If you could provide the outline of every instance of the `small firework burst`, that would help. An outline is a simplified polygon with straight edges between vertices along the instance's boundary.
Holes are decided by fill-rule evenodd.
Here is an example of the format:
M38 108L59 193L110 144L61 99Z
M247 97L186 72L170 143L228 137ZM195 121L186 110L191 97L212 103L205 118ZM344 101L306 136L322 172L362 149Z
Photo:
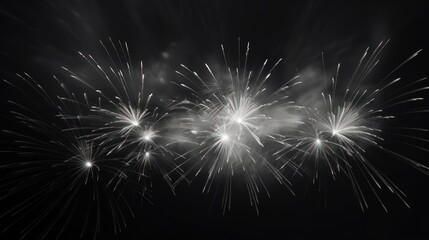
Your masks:
M18 75L22 83L5 81L23 95L31 96L32 101L24 103L10 101L14 109L12 113L20 127L16 130L4 130L14 141L18 148L14 151L19 154L19 158L1 167L8 169L8 174L2 177L4 194L1 199L5 200L19 196L25 192L27 197L2 214L3 217L12 219L5 230L26 224L20 231L22 238L34 234L39 234L40 239L54 235L58 238L63 234L69 222L81 223L81 236L95 238L101 227L101 217L111 216L115 234L126 226L125 222L126 216L133 213L123 195L110 184L111 180L117 176L118 160L107 156L104 149L95 145L92 141L83 138L85 131L80 125L80 120L70 121L64 121L61 116L72 114L75 110L79 111L80 107L69 102L64 102L62 97L53 97L38 83L28 75ZM60 83L61 87L69 94L64 84ZM30 220L27 216L37 216Z

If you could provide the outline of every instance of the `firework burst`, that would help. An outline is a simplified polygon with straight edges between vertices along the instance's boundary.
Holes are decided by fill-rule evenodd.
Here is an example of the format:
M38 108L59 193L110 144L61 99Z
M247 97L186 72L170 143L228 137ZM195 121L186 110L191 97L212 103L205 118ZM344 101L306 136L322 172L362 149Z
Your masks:
M408 83L392 76L400 67L418 55L419 51L412 55L374 85L368 83L379 56L387 43L382 42L372 53L365 51L356 69L347 82L339 78L340 64L331 80L324 79L324 87L317 102L299 105L290 90L305 80L299 74L277 88L268 84L272 73L282 60L269 64L267 59L257 71L249 70L249 43L245 49L243 63L239 39L238 65L234 67L228 63L225 48L221 45L224 66L205 66L206 71L201 75L182 64L178 72L181 82L171 82L187 94L185 99L174 99L169 106L160 105L155 94L145 92L145 79L142 62L137 68L133 66L127 43L116 44L110 39L109 44L100 43L107 57L98 62L92 55L79 53L89 67L91 76L62 67L69 77L81 83L78 95L54 76L58 89L47 90L27 74L17 76L22 82L3 81L29 100L30 104L11 100L13 121L22 129L2 131L15 139L19 160L2 165L9 173L2 178L3 201L28 191L29 197L2 213L3 218L13 219L5 230L16 227L18 222L27 222L21 233L23 237L35 232L45 221L50 221L39 233L40 239L54 233L60 238L69 222L84 218L81 235L91 234L94 239L100 229L105 207L111 215L115 234L125 227L125 215L133 214L125 198L127 185L136 186L131 193L146 198L155 174L161 176L172 190L183 181L191 182L198 177L204 177L203 193L221 189L223 213L231 208L234 189L243 182L251 204L259 215L260 194L270 195L268 180L272 179L284 186L293 194L289 176L309 174L314 182L322 183L321 178L347 176L362 209L369 208L364 185L376 196L383 208L387 209L379 194L379 189L388 189L397 196L408 206L405 194L381 171L377 169L377 160L370 154L375 150L402 160L426 174L429 173L428 166L398 151L385 148L384 141L397 141L417 151L428 152L427 143L427 129L402 123L400 119L411 114L427 113L427 106L417 107L424 99L419 95L428 88L425 77ZM77 208L85 209L83 218L76 213ZM33 220L26 220L27 213L38 217Z
M313 176L313 182L318 179L320 174L326 171L318 166L327 166L328 172L333 178L340 173L344 173L349 179L363 211L368 205L358 175L362 175L368 185L386 211L388 210L376 190L385 187L395 194L408 206L405 200L405 195L394 183L375 167L376 161L368 158L367 148L375 148L401 159L427 174L429 169L423 164L417 162L395 151L384 148L382 143L385 141L385 137L395 133L388 126L386 122L395 119L395 115L401 115L405 113L392 111L397 106L414 103L423 100L423 98L414 96L429 88L425 86L421 86L426 78L408 83L404 86L395 89L394 87L400 82L400 78L390 80L393 73L406 63L418 55L419 51L413 54L398 66L371 89L363 89L362 85L368 77L378 62L378 56L387 43L382 41L370 55L367 49L361 59L358 66L349 81L341 82L338 77L340 70L340 64L338 64L336 75L327 83L328 93L321 92L322 105L318 107L306 107L304 111L307 117L294 139L295 144L291 144L275 153L282 156L287 155L291 156L288 160L293 160L295 165L302 166L305 161L314 162L315 170ZM424 145L427 140L407 135L399 135L399 137L417 140L417 144L411 146L421 151L428 151ZM426 109L410 110L408 113L424 113ZM426 132L427 130L415 127L406 127L415 131ZM395 127L397 130L405 127ZM282 142L291 141L286 139Z
M137 174L138 180L147 180L144 185L151 185L152 174L159 172L173 191L173 186L169 175L173 172L167 172L166 168L181 170L175 166L171 160L176 154L166 147L172 139L168 135L162 123L169 113L159 114L158 107L150 107L153 94L145 94L145 76L143 72L143 62L139 64L139 71L134 71L127 43L121 43L115 44L109 39L110 50L102 41L100 43L111 62L111 66L99 63L90 55L79 53L99 76L100 83L92 79L88 80L76 73L64 67L63 69L73 78L82 83L99 96L96 104L90 104L89 114L77 116L79 119L86 120L86 125L93 125L92 133L85 136L109 150L107 155L114 154L124 159L124 167L118 172L122 173L126 172ZM105 91L98 89L92 85L106 83L108 87ZM69 119L76 116L68 116Z
M70 222L82 222L80 236L95 238L101 227L102 223L101 218L107 219L110 214L115 233L120 232L126 225L125 220L127 215L134 215L122 194L123 190L118 190L111 183L112 179L123 175L117 176L118 160L107 156L106 151L89 140L83 138L85 131L79 119L64 121L61 116L72 114L75 110L80 112L81 106L63 101L64 97L52 97L45 88L28 75L17 75L21 82L3 80L24 96L31 96L31 101L24 104L17 101L9 101L14 109L11 113L20 126L16 131L4 130L3 132L15 139L15 143L18 147L16 151L20 157L14 161L3 165L2 169L7 169L8 174L2 177L2 186L4 193L1 199L6 201L11 198L22 196L23 192L27 197L2 214L2 218L11 219L5 230L16 228L18 223L28 225L20 230L22 238L32 234L38 234L40 239L53 235L59 238L63 233ZM70 99L74 97L61 82L58 83ZM29 216L36 216L30 220Z
M221 47L226 68L216 74L209 65L205 64L209 77L204 79L184 65L180 65L186 72L177 71L188 83L175 83L193 96L194 100L179 101L173 104L172 111L178 111L178 121L185 136L193 142L192 149L184 154L185 162L192 165L180 180L191 174L198 175L202 172L207 172L207 178L202 192L209 192L216 179L221 177L225 179L224 191L222 204L224 211L230 208L232 196L232 184L236 176L243 177L249 194L250 202L258 212L259 197L258 196L263 188L269 196L267 188L263 180L267 175L271 175L290 190L290 183L271 162L271 157L266 155L264 149L265 142L269 142L276 138L275 130L271 125L278 125L279 121L270 116L276 108L295 108L294 102L289 100L286 91L290 88L300 83L297 76L292 79L275 91L268 91L265 84L275 67L280 63L281 59L276 62L270 69L266 70L268 60L265 61L258 72L247 71L247 65L249 53L249 44L247 44L243 66L239 63L235 70L230 70L223 45Z

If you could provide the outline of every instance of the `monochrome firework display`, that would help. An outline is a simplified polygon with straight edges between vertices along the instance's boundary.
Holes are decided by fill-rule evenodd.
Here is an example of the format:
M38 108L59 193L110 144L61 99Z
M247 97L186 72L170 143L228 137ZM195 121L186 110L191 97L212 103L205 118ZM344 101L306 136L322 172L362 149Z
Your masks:
M21 1L1 3L1 108L0 221L1 239L151 239L166 238L189 239L316 239L427 239L429 235L429 190L425 187L429 182L429 104L427 98L429 91L426 21L425 15L429 9L421 2L383 2L269 1L142 1Z

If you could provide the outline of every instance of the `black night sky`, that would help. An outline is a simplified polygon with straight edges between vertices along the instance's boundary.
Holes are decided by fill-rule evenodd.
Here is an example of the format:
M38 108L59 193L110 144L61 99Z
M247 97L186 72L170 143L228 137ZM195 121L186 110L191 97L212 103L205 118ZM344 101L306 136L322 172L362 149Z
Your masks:
M381 55L382 61L373 76L384 76L417 50L423 49L422 53L398 71L396 75L412 80L427 76L429 63L428 8L423 1L231 1L164 0L94 1L1 1L0 6L1 31L0 40L0 78L10 80L16 78L15 74L26 72L49 87L53 75L66 78L60 66L79 70L85 65L77 51L100 55L99 40L106 41L110 38L127 42L133 59L144 63L148 79L160 79L161 84L148 82L148 90L165 99L175 95L175 87L168 83L178 78L175 72L182 63L199 71L204 71L204 64L222 60L220 44L224 44L229 55L237 54L237 42L240 37L241 49L250 41L250 66L259 66L267 58L273 61L280 58L284 59L272 74L276 81L288 80L297 72L312 66L321 67L321 53L324 53L327 72L332 73L339 61L344 67L342 75L347 77L367 47L374 49L380 41L391 40ZM292 195L283 187L275 183L270 190L271 197L262 194L259 217L249 203L245 187L235 189L232 209L223 215L218 196L214 192L201 194L203 179L197 179L191 184L178 184L175 196L160 179L154 178L151 194L151 203L142 198L131 196L130 205L136 217L127 216L127 229L114 235L112 227L102 227L96 239L351 239L429 239L429 177L390 155L369 151L375 166L388 176L404 191L411 208L406 207L396 196L385 190L379 192L389 212L384 211L374 195L368 190L369 209L362 211L347 179L341 177L335 181L329 180L321 191L307 178L293 178L293 184L297 196ZM16 99L16 93L1 83L1 113L2 129L16 129L20 126L10 118L11 107L6 100ZM6 198L2 197L11 187L4 177L10 169L1 167L0 172L1 185L0 214L29 196L25 193ZM79 239L84 213L76 209L76 217L72 218L59 239ZM411 148L399 149L404 146L387 140L384 146L397 149L409 157L424 163L429 155ZM1 135L1 158L5 165L19 157L8 151L13 144L8 135ZM19 223L1 235L0 239L19 239L21 229L27 226ZM427 113L416 118L399 120L427 129L429 117ZM16 218L0 217L0 231ZM47 235L46 239L55 239L56 234ZM36 234L24 239L38 239ZM31 219L35 217L30 214L22 217ZM110 224L108 219L102 219L102 223Z

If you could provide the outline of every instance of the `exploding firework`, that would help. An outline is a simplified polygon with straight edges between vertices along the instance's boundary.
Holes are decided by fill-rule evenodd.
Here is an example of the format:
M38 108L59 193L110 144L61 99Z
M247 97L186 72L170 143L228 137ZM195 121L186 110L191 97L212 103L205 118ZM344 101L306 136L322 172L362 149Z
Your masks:
M288 81L277 90L269 92L266 87L266 82L281 59L276 62L270 69L266 70L268 59L264 62L260 70L255 73L247 70L249 51L249 44L247 44L243 67L239 63L234 71L229 67L223 44L221 48L225 64L224 71L214 72L209 65L205 64L208 74L207 78L202 77L184 65L180 65L186 72L176 71L179 75L186 79L188 83L175 83L191 94L193 99L175 102L171 111L177 111L177 118L184 136L192 142L191 149L183 155L186 160L184 164L192 164L179 181L190 175L197 176L203 172L208 175L202 192L209 192L217 178L224 178L224 191L222 204L224 211L230 208L232 196L232 187L236 177L244 179L249 195L251 205L253 205L258 212L259 194L263 188L269 193L263 179L269 174L290 190L290 183L271 162L271 156L266 156L264 148L265 143L273 141L276 137L276 124L278 129L281 121L271 118L276 109L282 110L295 108L294 102L288 99L287 90L300 83L297 76ZM296 119L290 118L290 124L294 124Z
M64 98L50 95L47 90L28 75L18 75L18 81L3 80L30 101L24 103L13 100L9 101L13 108L12 115L20 127L16 130L4 130L4 132L13 138L15 143L19 147L15 150L20 157L2 166L8 173L2 176L2 200L7 201L16 197L22 199L8 210L2 213L2 217L10 220L4 231L22 226L27 226L20 229L21 237L38 233L40 240L54 234L58 239L67 228L68 222L82 223L80 236L95 238L105 221L110 214L115 234L126 226L125 220L127 215L134 215L123 195L123 189L117 189L118 185L111 184L113 179L124 176L118 173L118 160L107 156L106 150L98 146L92 141L85 138L85 130L80 127L82 123L77 119L64 121L61 116L72 114L76 111L80 112L81 106L75 104L74 95L69 92L63 83L58 82L70 100L74 99L72 103L63 101Z
M107 57L98 62L92 55L80 53L90 68L94 77L62 67L70 77L84 85L77 89L80 93L76 94L57 78L58 89L45 89L28 75L18 75L21 82L4 81L29 99L30 104L11 100L13 120L21 129L3 131L14 139L20 156L17 161L1 165L9 173L2 178L3 201L28 191L28 197L2 214L3 218L12 219L6 229L13 228L20 222L28 223L21 231L23 237L37 231L41 239L51 234L61 236L70 222L82 217L74 210L84 208L81 235L91 234L95 237L101 226L101 216L105 207L112 216L114 231L118 232L125 227L125 216L134 214L125 199L127 185L137 186L131 191L145 197L152 184L154 173L158 173L173 190L176 185L201 176L205 177L202 192L221 189L223 213L231 208L234 188L243 182L251 204L259 214L260 194L264 192L270 197L268 179L274 179L293 193L289 176L310 174L314 183L327 175L335 179L341 175L348 178L363 210L368 207L363 184L370 188L385 209L378 190L385 188L394 193L408 206L403 192L377 167L377 160L372 158L371 152L377 150L402 160L428 175L429 170L427 166L398 151L386 149L383 145L386 140L399 142L419 151L427 152L427 138L417 134L426 134L428 129L404 124L400 117L427 112L426 105L419 109L418 104L424 100L419 94L428 89L425 78L405 83L399 78L392 79L393 74L403 65L415 57L420 51L416 52L373 86L367 82L386 43L382 42L370 55L367 50L349 80L344 82L339 78L340 64L330 82L325 78L325 88L320 92L320 101L303 104L294 101L297 97L289 90L307 80L298 75L276 88L269 85L271 73L279 65L281 58L270 67L267 59L257 71L252 71L248 61L250 48L247 43L242 64L239 44L239 59L236 68L229 64L225 49L221 44L224 66L204 66L207 70L203 76L183 65L178 73L181 82L172 82L188 95L185 99L174 99L169 107L159 104L154 94L145 92L145 81L142 62L137 69L133 66L127 43L114 44L110 39L109 46L101 43ZM34 220L27 220L28 213L37 216ZM408 111L400 110L406 104ZM46 222L42 230L36 230Z
M319 179L321 174L329 173L334 180L339 173L343 173L349 178L362 210L368 207L363 188L358 176L362 176L383 207L387 211L386 207L376 190L385 187L395 194L408 206L405 200L405 194L388 178L376 168L376 160L368 157L367 148L373 148L378 149L410 164L428 175L428 167L397 152L383 147L384 139L396 136L394 140L409 139L414 140L414 144L404 143L421 151L427 151L425 144L427 140L410 135L400 135L391 130L405 129L426 133L426 129L408 126L406 127L396 126L392 129L392 120L398 116L403 117L407 114L425 113L426 109L412 109L412 104L424 99L419 96L414 96L428 89L424 78L409 82L402 86L394 87L400 83L401 78L391 79L393 73L406 63L418 55L420 50L413 54L398 66L372 88L362 88L363 85L378 62L378 56L388 42L381 42L370 55L367 48L350 80L343 83L338 77L340 70L340 64L338 64L336 74L327 84L327 92L321 92L322 105L317 107L306 106L305 110L306 116L304 123L298 131L296 137L292 139L295 143L287 146L275 153L282 156L287 155L290 159L284 164L289 164L291 160L300 167L306 162L314 162L313 182ZM394 108L405 104L411 110L404 112ZM291 142L289 138L282 142Z
M124 159L124 165L120 172L122 174L126 172L136 174L139 180L145 180L143 184L150 186L153 174L158 172L174 191L169 175L182 169L176 167L171 160L176 154L166 147L173 140L169 136L161 122L168 117L168 113L160 114L158 107L149 107L154 94L145 92L145 76L143 70L143 63L140 61L139 70L135 72L131 59L127 43L114 44L110 38L108 46L101 42L100 43L112 65L98 63L92 55L79 53L99 76L95 79L86 79L78 74L64 67L63 68L72 78L77 80L92 91L94 95L98 95L97 104L90 104L89 114L76 116L86 122L86 127L92 126L92 133L85 136L109 151L108 155L113 154ZM100 83L108 88L103 91L92 86ZM168 168L178 170L168 172ZM73 119L75 115L67 117Z

